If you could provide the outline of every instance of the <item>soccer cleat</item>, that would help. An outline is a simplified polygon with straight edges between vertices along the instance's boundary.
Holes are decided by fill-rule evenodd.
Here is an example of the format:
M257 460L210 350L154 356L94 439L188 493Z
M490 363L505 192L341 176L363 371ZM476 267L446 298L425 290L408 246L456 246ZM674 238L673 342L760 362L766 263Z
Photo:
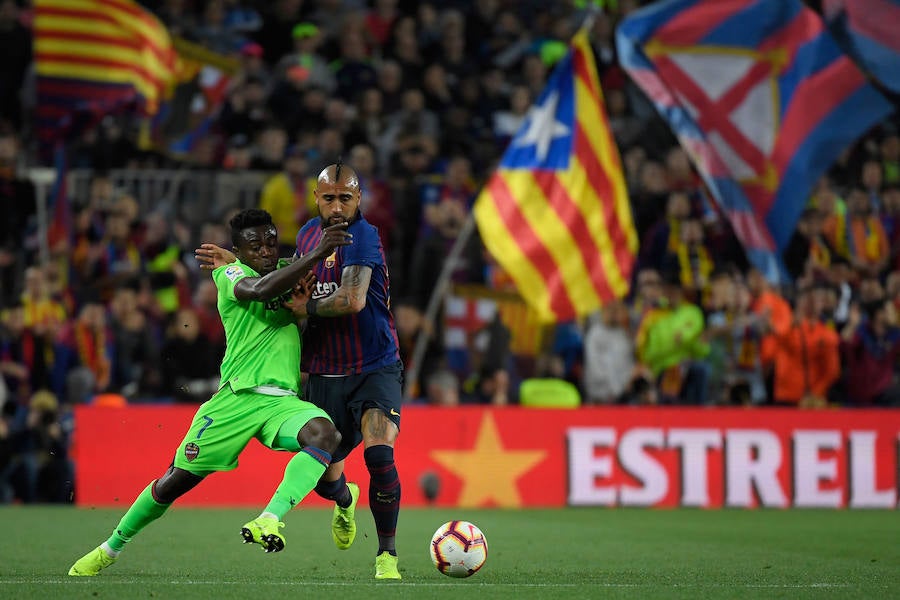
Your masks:
M386 551L380 554L376 557L375 566L376 566L375 579L382 580L398 580L402 579L398 569L398 557L390 554Z
M350 492L351 498L351 503L348 507L342 508L336 504L333 511L332 530L332 535L334 543L338 549L348 549L352 544L356 535L355 510L359 497L360 491L358 485L348 481L347 486Z
M278 552L284 549L286 541L279 529L284 527L284 523L272 518L259 517L244 525L241 530L241 535L245 543L256 543L261 545L265 552Z
M113 564L118 559L114 557L110 557L102 547L97 547L75 562L68 572L68 576L95 576L103 569Z

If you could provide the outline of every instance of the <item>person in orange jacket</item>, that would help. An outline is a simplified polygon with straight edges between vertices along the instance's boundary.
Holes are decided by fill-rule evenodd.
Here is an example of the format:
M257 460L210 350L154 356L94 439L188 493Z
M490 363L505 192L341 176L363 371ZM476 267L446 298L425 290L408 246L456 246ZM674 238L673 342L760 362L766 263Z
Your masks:
M763 326L763 334L760 344L760 358L764 372L770 373L774 365L776 343L776 336L784 334L789 328L793 317L790 305L772 286L758 269L751 269L747 276L747 285L751 295L750 311L761 318Z
M777 405L798 405L804 407L822 407L826 405L827 394L832 385L839 379L841 370L839 348L839 336L833 329L818 319L822 306L822 295L817 287L809 283L798 288L793 321L787 329L780 332L774 330L774 400Z

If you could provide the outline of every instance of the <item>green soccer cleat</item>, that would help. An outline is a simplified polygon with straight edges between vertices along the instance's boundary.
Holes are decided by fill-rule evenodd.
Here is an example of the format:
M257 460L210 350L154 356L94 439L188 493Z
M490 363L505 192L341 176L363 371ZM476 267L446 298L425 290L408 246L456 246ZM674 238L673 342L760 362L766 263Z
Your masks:
M284 523L274 518L269 518L259 517L244 525L241 530L241 533L244 543L256 543L261 545L265 552L279 552L284 549L286 541L279 529L284 527Z
M103 548L99 546L91 551L74 563L67 574L70 576L96 576L100 571L116 562L117 558L109 556Z
M356 535L355 510L359 497L360 491L358 485L348 481L347 486L351 495L351 504L346 508L341 508L336 504L333 511L332 530L333 541L338 549L348 549L352 544Z
M375 564L376 570L375 575L375 579L382 580L398 580L402 579L398 569L398 557L390 554L386 551L379 554L376 558Z

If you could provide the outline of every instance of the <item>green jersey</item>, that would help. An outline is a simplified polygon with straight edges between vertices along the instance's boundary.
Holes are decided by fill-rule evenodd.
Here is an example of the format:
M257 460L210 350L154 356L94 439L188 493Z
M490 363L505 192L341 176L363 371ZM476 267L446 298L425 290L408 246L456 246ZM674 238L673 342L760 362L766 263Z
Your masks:
M295 318L291 312L281 306L281 299L265 302L236 300L234 289L236 282L246 277L260 277L253 269L238 261L213 270L213 279L218 291L217 305L224 327L226 338L226 351L221 366L220 388L228 384L234 392L263 385L273 386L299 393L300 387L300 362L301 344Z

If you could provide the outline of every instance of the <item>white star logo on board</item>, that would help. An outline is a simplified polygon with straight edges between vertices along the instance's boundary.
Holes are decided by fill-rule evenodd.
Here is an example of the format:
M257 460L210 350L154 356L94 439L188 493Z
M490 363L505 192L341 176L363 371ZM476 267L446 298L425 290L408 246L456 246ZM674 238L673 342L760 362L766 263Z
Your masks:
M515 146L534 146L537 160L542 163L546 158L550 147L554 140L569 135L570 131L569 127L562 122L556 119L556 115L559 98L559 94L556 90L549 94L544 103L533 107L527 123L527 128L516 140Z

